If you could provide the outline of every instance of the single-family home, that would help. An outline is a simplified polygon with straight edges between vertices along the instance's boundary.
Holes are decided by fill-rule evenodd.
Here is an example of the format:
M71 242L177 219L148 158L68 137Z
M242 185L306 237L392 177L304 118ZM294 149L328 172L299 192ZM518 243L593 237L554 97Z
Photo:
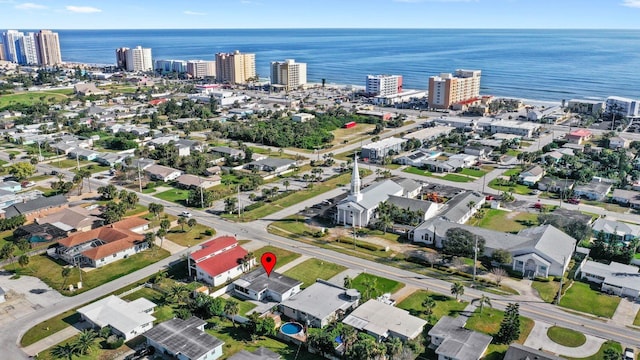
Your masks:
M620 189L614 189L612 195L612 199L613 201L625 206L628 206L634 209L640 209L640 192L636 191L632 191Z
M75 84L74 87L74 93L81 96L98 95L104 95L109 94L109 91L98 89L94 83L84 83L82 84Z
M275 158L267 158L265 159L251 162L245 165L245 168L250 169L256 168L260 171L266 171L264 172L274 173L277 175L282 174L289 171L296 165L296 161L291 159Z
M587 141L591 140L592 136L592 132L586 129L579 129L569 132L571 133L566 134L565 138L571 143L578 144L582 144Z
M564 360L561 357L539 350L528 347L517 343L514 343L509 346L503 360Z
M379 340L390 338L398 338L404 341L412 340L419 336L427 322L420 318L410 315L408 311L381 302L377 300L371 299L358 307L344 318L343 323L365 332L373 336Z
M207 176L211 176L220 174L221 170L221 167L216 165L208 168L205 171Z
M69 151L68 154L69 157L74 159L78 158L82 160L86 160L91 161L96 160L101 154L98 152L91 150L77 147Z
M214 360L220 358L223 354L223 348L224 342L213 336L205 332L204 328L207 322L197 317L192 317L185 320L176 318L160 323L145 333L144 336L147 341L147 345L156 349L156 353L166 355L172 358L183 360Z
M603 234L606 241L617 242L630 242L640 237L640 226L626 222L622 222L606 218L600 217L593 222L592 227L593 234L597 237L601 233Z
M133 156L133 154L127 153L106 153L99 155L96 159L97 162L103 165L113 167L117 164L123 163L126 158Z
M618 136L614 136L614 137L609 138L609 149L613 149L626 148L628 147L630 142L626 139Z
M255 257L248 258L248 252L238 244L237 239L231 236L222 236L201 244L201 249L191 253L188 257L188 266L189 276L195 276L198 281L203 281L214 286L218 286L223 284L244 273L247 269L251 269L255 264Z
M455 317L444 316L429 330L428 334L431 344L437 347L435 351L438 356L438 360L478 360L482 358L493 338L491 336L470 330L464 328L467 318L463 316Z
M546 191L554 193L559 193L568 194L571 190L575 184L575 180L571 179L562 179L556 178L549 176L544 176L537 184L537 188L542 191Z
M545 172L541 166L537 165L533 165L526 169L521 172L518 177L518 181L522 184L528 186L532 186L536 184L544 176Z
M187 189L196 189L200 188L207 189L220 184L221 182L221 176L216 175L209 177L204 177L188 174L183 174L176 179L176 184L180 187Z
M121 221L84 232L79 232L58 241L58 246L55 251L54 255L73 265L79 264L97 268L137 253L144 250L148 249L148 245L144 240L144 236L140 233L143 229L148 228L148 221L140 218L129 218Z
M252 352L246 350L242 350L229 357L228 360L277 360L282 359L280 355L270 350L263 347L260 347Z
M464 149L464 153L466 154L475 156L481 159L485 159L491 156L494 150L490 147L482 146L470 145L472 146L466 146Z
M556 164L561 160L564 155L560 152L555 150L549 152L542 155L541 157L544 162L548 164Z
M611 190L613 187L611 183L602 180L598 178L593 178L589 183L585 184L575 184L573 191L575 197L582 197L586 198L590 200L598 201L602 201Z
M90 323L93 327L101 329L105 327L110 327L113 333L124 338L129 340L139 335L152 328L155 317L151 315L154 311L156 304L144 298L139 298L133 301L128 302L114 295L111 295L107 297L85 306L77 310L82 319Z
M230 148L231 147L221 146L216 146L214 147L210 147L209 150L212 154L222 157L228 156L232 159L236 160L244 158L245 156L244 152L242 150Z
M580 268L581 279L585 279L593 283L601 284L601 291L606 293L613 294L624 297L630 297L636 300L640 298L640 275L638 267L631 265L627 265L615 262L609 264L605 264L589 260L587 260Z
M317 282L311 285L297 294L282 302L278 306L281 313L289 318L302 323L310 327L321 328L325 326L330 322L335 320L339 321L343 319L345 315L358 306L360 294L356 289L346 289L326 281L318 279Z
M39 224L52 224L66 231L73 232L81 232L88 231L94 228L101 226L104 220L96 215L100 213L97 211L91 211L81 206L74 206L76 207L67 208L52 214L40 218L36 218L35 222Z
M44 197L40 197L20 203L16 203L5 208L3 213L0 212L0 218L11 218L20 215L24 215L27 222L33 221L36 218L43 217L61 210L62 209L68 207L68 199L63 195L54 195L56 196Z
M6 208L14 204L18 203L22 201L19 196L20 195L10 191L5 190L0 188L0 218L4 218L5 216L4 210L1 210Z
M203 152L203 146L201 142L192 140L180 139L175 141L173 145L178 149L178 156L189 156L192 151L196 151Z
M288 299L301 291L302 282L298 280L283 275L274 271L268 276L263 268L259 268L241 277L233 282L233 289L236 294L242 297L258 301L268 301L281 302Z
M182 171L165 166L161 165L150 165L144 169L145 174L153 180L157 180L165 182L171 181L177 179L181 174L182 176Z
M424 150L419 150L412 153L397 157L393 162L403 165L408 165L417 167L421 167L426 160L431 159L429 153Z

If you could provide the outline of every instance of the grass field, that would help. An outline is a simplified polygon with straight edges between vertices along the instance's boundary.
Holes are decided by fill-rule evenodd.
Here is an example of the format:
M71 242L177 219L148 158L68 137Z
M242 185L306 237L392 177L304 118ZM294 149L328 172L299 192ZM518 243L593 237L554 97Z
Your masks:
M404 169L403 172L420 175L425 176L432 176L432 173L426 170L422 170L422 169L415 167L411 166Z
M110 166L103 165L99 165L94 163L80 168L84 169L89 170L90 173L93 174L101 172L108 171L110 168Z
M176 189L172 189L159 193L153 195L153 196L166 201L174 202L180 204L185 203L188 198L189 190Z
M54 160L50 162L50 165L56 167L63 169L67 169L74 168L74 170L77 166L77 160L73 159L65 159L61 160ZM81 160L80 163L80 167L82 167L86 165L94 164L96 164L85 160Z
M212 237L205 234L205 230L212 230L215 235L215 230L209 227L199 224L196 225L196 226L190 229L186 224L184 227L184 233L180 225L170 229L165 238L177 244L182 246L189 247L193 246L203 241Z
M639 310L634 320L633 325L638 326L640 326L640 312Z
M612 349L616 351L621 354L622 352L622 347L620 343L608 340L601 347L597 353L589 357L583 358L573 358L567 357L567 359L578 360L601 360L605 358L604 354L607 349Z
M316 279L320 279L327 280L347 269L346 267L317 259L313 258L307 260L283 273L288 276L303 282L301 287L305 288L316 282Z
M559 282L554 281L546 282L536 281L532 281L532 287L537 290L539 294L543 301L550 303L554 300L558 292L560 286Z
M578 347L583 345L586 341L586 336L583 334L577 331L569 329L556 326L551 326L547 331L547 336L554 342L564 346L571 347Z
M467 322L465 327L469 329L495 336L499 330L500 324L504 317L504 312L502 311L485 307L481 315L478 309L473 314ZM521 344L526 340L534 325L534 321L526 317L520 316L520 335L516 342ZM492 343L485 354L484 359L502 359L509 345L500 345Z
M67 290L61 290L62 295L71 296L76 295L143 268L164 258L170 255L168 251L160 249L149 251L144 251L113 263L101 267L88 272L82 271L83 288L72 293ZM62 270L67 264L61 261L57 262L44 254L30 257L30 262L27 266L23 268L17 264L12 264L5 267L8 270L13 271L19 275L34 276L42 280L54 289L60 290L64 287L66 289L69 284L76 284L80 279L80 275L77 268L73 268L68 279L64 279L61 274Z
M296 253L269 245L259 249L254 252L254 256L256 257L257 263L259 263L262 255L266 252L270 252L274 254L277 259L275 268L276 270L280 267L294 260L300 256L300 254Z
M442 316L447 316L456 317L466 307L467 303L465 302L459 302L450 297L424 290L418 290L406 298L397 305L397 307L407 310L414 316L418 316L426 320L427 316L424 312L423 302L427 297L431 297L436 303L435 307L432 315L435 321L431 323L437 322Z
M608 318L612 317L620 301L620 297L617 296L607 295L591 288L589 284L581 282L575 281L563 296L560 301L560 306L578 311L592 314L598 316Z
M149 288L143 288L139 290L127 295L121 298L130 302L139 298L145 298L157 304L164 304L164 294L159 291ZM153 322L156 324L172 319L174 316L174 312L172 308L168 305L160 305L156 307L153 316L157 319Z
M537 214L525 212L512 212L496 209L487 209L483 218L479 221L475 219L471 219L470 222L479 227L506 232L515 233L525 228L538 225Z
M523 195L527 195L531 193L531 189L525 185L519 184L508 185L508 186L498 184L498 178L491 180L488 185L491 188L496 190L510 192L513 188L513 192L517 194Z
M340 128L332 131L334 138L332 144L336 145L343 144L344 140L351 142L363 136L372 131L376 126L372 124L358 123L355 127L347 129L343 128Z
M475 181L476 179L474 178L461 175L453 174L447 174L442 177L442 179L443 179L454 182L458 182L462 183Z
M392 294L404 287L405 285L396 281L389 279L370 274L365 273L361 273L353 279L352 283L352 287L358 290L361 294L365 294L366 283L369 281L375 280L376 284L375 289L375 294L371 294L372 298L379 296L385 293L390 293Z
M62 94L50 92L24 92L26 93L21 93L4 95L0 97L0 110L8 106L21 104L26 105L33 105L39 103L46 103L51 104L60 102L68 97Z
M483 176L489 172L487 171L470 169L468 168L463 168L460 173L466 175L468 175L474 177L479 178Z

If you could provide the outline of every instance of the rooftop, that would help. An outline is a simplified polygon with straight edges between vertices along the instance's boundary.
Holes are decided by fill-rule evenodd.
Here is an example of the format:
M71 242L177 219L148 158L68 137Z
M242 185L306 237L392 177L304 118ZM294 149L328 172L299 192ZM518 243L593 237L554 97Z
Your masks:
M161 323L144 333L145 337L157 343L174 354L181 354L190 359L198 359L208 352L224 344L224 342L198 328L204 326L206 322L196 317L192 317L186 320L175 318Z
M411 315L405 310L371 299L357 308L343 320L343 323L350 325L360 330L364 330L380 337L385 337L396 334L412 339L421 333L423 328L427 323L426 321L417 317Z
M269 277L261 266L260 268L243 276L239 279L235 281L241 287L252 290L258 293L268 288L271 292L282 294L294 287L302 284L302 282L273 271Z
M281 303L282 305L313 316L317 318L322 319L340 309L348 309L355 301L346 297L346 289L323 281L318 281L310 286Z
M232 236L221 236L201 244L201 249L191 253L191 258L197 261L215 253L223 250L227 248L232 246L236 246L238 243L236 238Z
M450 358L461 360L476 360L480 358L492 340L491 336L483 334L470 330L464 328L465 321L465 317L452 318L448 316L443 316L429 332L429 336L434 336L445 339L436 350L436 354Z
M140 298L130 302L125 301L115 295L111 295L107 297L78 309L78 312L89 318L92 322L101 327L110 326L120 331L126 335L141 325L154 322L156 318L145 312L149 309L155 308L156 304L144 298Z

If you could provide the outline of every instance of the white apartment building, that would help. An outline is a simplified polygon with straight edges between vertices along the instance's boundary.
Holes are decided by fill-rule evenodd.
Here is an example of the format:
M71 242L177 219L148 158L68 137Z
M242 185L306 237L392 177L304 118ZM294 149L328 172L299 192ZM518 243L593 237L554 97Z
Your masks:
M193 78L199 78L212 77L216 76L216 61L194 60L189 60L186 64L186 72Z
M5 57L6 60L11 62L18 63L16 44L19 38L23 36L24 34L16 30L8 30L2 34L2 41L4 45Z
M271 84L284 86L286 91L296 89L306 84L307 82L307 63L298 63L293 59L287 59L283 62L271 62Z
M429 78L429 89L428 98L429 106L433 108L446 109L454 104L463 102L478 98L480 94L480 90L481 70L468 70L458 69L454 74L448 73L443 73L438 76L433 76Z
M615 96L607 97L605 110L609 114L615 114L616 116L633 117L639 116L640 110L640 104L638 100L627 98Z
M246 55L237 50L232 53L220 53L216 54L215 64L216 70L216 79L218 83L240 84L244 84L250 79L255 78L256 74L255 59L255 54L246 53Z
M126 70L135 72L140 71L153 71L152 52L152 48L142 48L140 45L135 48L131 49L125 49L126 63Z
M39 64L46 66L56 65L62 63L60 46L58 33L54 32L50 30L42 30L35 34L37 45Z
M375 96L380 96L384 97L394 95L402 92L402 75L367 75L366 82L365 91L368 95Z
M16 45L16 50L18 57L18 63L25 65L37 65L39 64L37 44L36 38L34 32L29 32L20 37L19 38Z
M186 72L187 61L181 60L155 60L155 70L164 73L173 72L182 73Z

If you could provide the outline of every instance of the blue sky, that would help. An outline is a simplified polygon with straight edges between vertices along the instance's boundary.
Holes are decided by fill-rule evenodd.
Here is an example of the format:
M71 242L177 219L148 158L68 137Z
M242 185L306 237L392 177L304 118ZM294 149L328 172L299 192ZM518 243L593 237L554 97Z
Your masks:
M111 0L107 1L87 0L0 0L0 25L5 29L37 29L41 28L64 29L212 28L581 28L640 29L640 0L170 0Z

